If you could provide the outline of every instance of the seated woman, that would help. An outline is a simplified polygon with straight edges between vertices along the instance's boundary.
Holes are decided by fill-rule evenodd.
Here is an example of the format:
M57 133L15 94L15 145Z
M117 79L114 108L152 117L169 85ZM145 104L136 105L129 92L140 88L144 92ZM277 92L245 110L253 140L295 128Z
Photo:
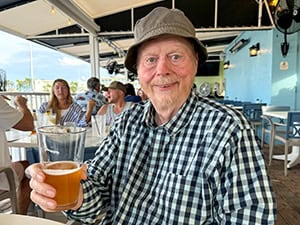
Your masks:
M148 97L140 87L137 91L137 95L141 97L141 101L147 101L148 99Z
M80 105L75 102L72 97L70 92L70 88L66 80L61 79L57 79L53 82L50 100L47 102L42 103L39 109L39 113L45 113L49 111L56 114L56 124L64 125L65 122L75 122L75 126L86 127L89 121L90 121L91 117L92 110L95 104L95 101L89 101L88 104L87 110L85 113L82 109Z

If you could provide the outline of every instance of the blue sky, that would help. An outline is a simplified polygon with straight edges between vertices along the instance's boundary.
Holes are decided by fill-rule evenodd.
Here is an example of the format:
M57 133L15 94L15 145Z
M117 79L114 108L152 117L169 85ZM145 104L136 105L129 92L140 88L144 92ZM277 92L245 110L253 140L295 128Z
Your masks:
M30 65L30 45L32 46L33 74L34 79L39 79L52 80L56 78L63 78L70 81L86 81L89 76L90 78L90 64L76 58L37 44L4 32L0 31L0 69L4 69L6 71L7 79L14 81L18 79L23 81L25 77L31 78Z

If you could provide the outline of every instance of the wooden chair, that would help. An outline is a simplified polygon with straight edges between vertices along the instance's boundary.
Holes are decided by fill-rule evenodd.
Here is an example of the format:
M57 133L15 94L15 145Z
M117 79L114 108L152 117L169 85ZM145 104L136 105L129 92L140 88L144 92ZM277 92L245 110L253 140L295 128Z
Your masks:
M268 140L269 146L269 165L271 165L273 153L273 146L274 146L271 140L274 130L278 132L285 132L285 127L286 125L284 121L278 118L274 118L264 115L265 112L278 111L290 111L290 106L262 106L262 117L261 115L262 121L261 140L261 148L263 149L265 141L265 138L266 134L269 134L269 142ZM276 126L275 130L274 126Z
M10 205L12 213L17 214L19 213L17 206L17 197L15 181L14 173L12 168L8 167L0 167L0 174L5 174L6 178L7 177L9 188L9 190L0 190L0 201L7 200L5 199L10 199ZM0 203L0 209L1 207L1 201Z
M276 126L274 126L274 132L272 137L271 135L271 142L273 148L275 140L282 142L283 144L284 142L284 157L285 155L284 162L284 175L287 176L287 172L288 152L288 148L291 146L299 146L300 148L300 112L288 112L288 115L286 123L286 130L283 136L279 135L283 133L280 133L276 132Z

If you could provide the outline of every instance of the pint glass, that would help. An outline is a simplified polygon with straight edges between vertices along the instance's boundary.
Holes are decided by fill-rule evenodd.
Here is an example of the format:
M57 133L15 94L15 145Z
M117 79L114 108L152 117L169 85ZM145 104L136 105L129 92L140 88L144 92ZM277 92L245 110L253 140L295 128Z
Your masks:
M83 161L85 138L87 129L79 127L49 126L38 127L38 136L40 160L43 171L46 176L45 182L56 188L56 195L54 198L57 203L57 210L64 210L69 209L75 206L77 202L79 193L81 173L81 165Z

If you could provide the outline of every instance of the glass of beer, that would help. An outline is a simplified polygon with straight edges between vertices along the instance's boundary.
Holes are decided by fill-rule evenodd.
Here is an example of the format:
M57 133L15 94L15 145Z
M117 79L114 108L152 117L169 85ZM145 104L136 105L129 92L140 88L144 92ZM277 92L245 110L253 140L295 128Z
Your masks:
M56 195L54 199L57 203L57 210L65 210L70 209L76 205L78 199L81 175L81 166L83 162L84 154L84 148L86 133L86 129L81 127L69 127L54 125L52 126L44 126L38 128L38 137L40 161L42 165L42 169L46 176L45 182L56 188Z

